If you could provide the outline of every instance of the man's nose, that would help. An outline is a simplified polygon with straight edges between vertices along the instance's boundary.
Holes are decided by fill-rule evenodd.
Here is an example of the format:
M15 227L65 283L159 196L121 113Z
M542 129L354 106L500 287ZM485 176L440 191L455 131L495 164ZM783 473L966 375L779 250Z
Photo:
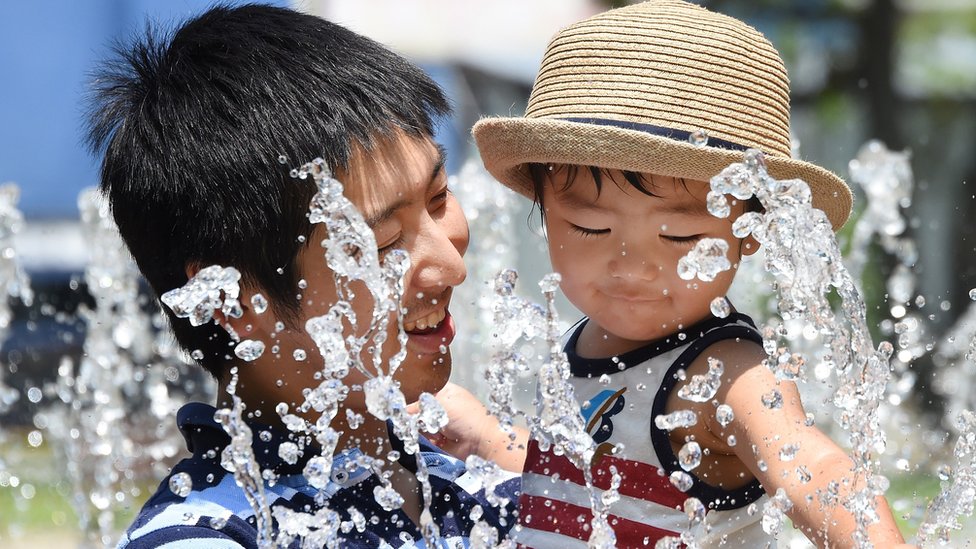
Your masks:
M466 269L463 259L469 240L468 226L462 212L458 207L456 212L451 212L439 221L429 217L424 224L423 236L415 251L411 254L412 268L410 283L416 290L439 290L446 287L459 285L466 277Z

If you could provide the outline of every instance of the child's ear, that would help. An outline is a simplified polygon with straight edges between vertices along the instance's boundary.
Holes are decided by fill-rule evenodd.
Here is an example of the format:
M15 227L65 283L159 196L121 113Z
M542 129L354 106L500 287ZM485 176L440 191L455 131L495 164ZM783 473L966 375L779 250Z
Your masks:
M756 239L751 235L750 235L740 240L740 254L743 256L749 256L754 254L759 249L760 245Z

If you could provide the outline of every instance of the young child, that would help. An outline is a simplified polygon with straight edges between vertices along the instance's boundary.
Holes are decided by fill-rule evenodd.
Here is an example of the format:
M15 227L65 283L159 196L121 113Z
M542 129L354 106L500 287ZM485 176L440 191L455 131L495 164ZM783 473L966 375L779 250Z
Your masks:
M562 291L586 317L569 332L565 346L583 416L598 448L593 463L594 485L606 490L614 470L622 476L620 499L608 508L620 547L653 547L657 539L676 535L690 524L682 504L693 496L708 509L702 547L765 547L770 540L761 525L763 498L782 489L793 504L787 515L819 546L853 546L854 518L839 502L850 492L864 488L864 478L853 478L851 459L825 435L808 423L795 384L778 381L762 363L766 356L753 320L738 311L719 319L709 309L714 298L725 296L736 272L734 267L709 282L689 282L678 277L677 263L700 239L715 238L729 242L728 259L733 266L758 248L754 240L734 238L731 228L736 216L759 206L752 201L735 203L730 218L714 218L706 208L707 181L751 147L763 151L771 175L779 179L800 177L810 184L816 204L838 229L849 215L853 196L839 176L790 156L788 75L776 50L760 33L739 21L679 0L655 0L599 14L560 31L552 40L542 62L524 117L482 119L472 130L486 167L500 182L536 201L544 219L553 269L562 275ZM516 541L530 547L583 547L588 534L590 500L581 475L568 460L531 443L525 463ZM695 375L707 375L712 358L725 364L719 391L704 403L677 396ZM876 548L903 543L884 498L876 498L878 519L867 531ZM698 422L669 432L655 426L655 417L690 409ZM684 464L701 459L679 490L668 477L682 478L678 452L691 440ZM783 397L779 409L767 408L760 398L776 391ZM716 412L719 404L731 406L733 421Z

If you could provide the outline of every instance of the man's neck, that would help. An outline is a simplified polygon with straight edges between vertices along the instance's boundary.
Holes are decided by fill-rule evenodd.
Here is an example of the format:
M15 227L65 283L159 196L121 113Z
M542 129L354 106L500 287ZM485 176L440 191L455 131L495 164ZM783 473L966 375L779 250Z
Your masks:
M391 473L390 480L393 487L405 499L401 509L406 516L419 526L422 503L420 488L415 473L405 467L397 460L390 461L385 458L394 450L386 422L377 418L365 410L355 410L360 417L354 419L357 428L352 428L345 407L340 405L339 411L328 425L340 435L335 449L337 453L349 449L357 449L365 455L372 456L383 460L383 469ZM285 429L282 421L275 408L276 404L263 401L255 401L254 397L249 395L244 386L240 385L240 395L244 408L243 416L247 420L252 420L276 428ZM220 409L233 407L233 398L227 391L227 384L221 382L216 405ZM312 414L299 414L313 425L318 418Z

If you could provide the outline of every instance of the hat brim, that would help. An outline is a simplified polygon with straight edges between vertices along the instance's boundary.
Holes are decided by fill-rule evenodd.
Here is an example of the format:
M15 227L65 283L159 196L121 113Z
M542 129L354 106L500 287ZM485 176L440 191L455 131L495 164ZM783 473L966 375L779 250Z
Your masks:
M743 161L743 152L706 146L698 146L689 142L623 128L570 121L535 118L485 118L476 123L472 131L487 171L501 183L529 198L534 198L533 186L528 170L522 166L528 163L547 163L582 165L682 178L707 182L730 164ZM851 191L841 178L830 171L810 163L790 158L765 155L768 174L777 179L802 179L810 186L814 206L825 212L835 231L842 227L850 215L853 199Z

